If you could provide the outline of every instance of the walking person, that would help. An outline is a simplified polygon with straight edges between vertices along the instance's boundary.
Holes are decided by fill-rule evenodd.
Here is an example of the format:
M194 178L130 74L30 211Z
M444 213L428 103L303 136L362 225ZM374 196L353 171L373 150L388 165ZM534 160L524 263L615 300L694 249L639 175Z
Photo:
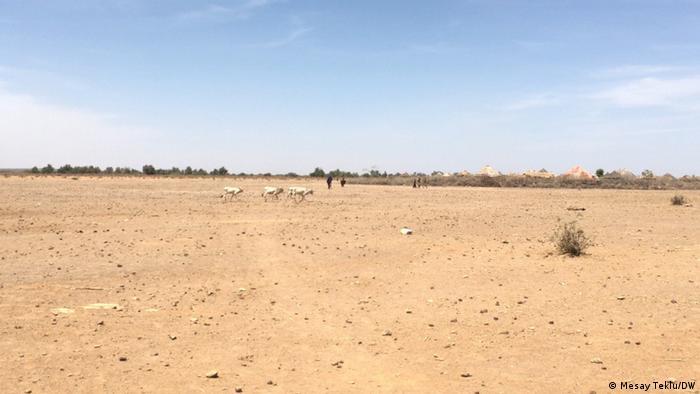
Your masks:
M332 186L333 179L332 175L329 175L327 178L326 183L327 181L328 189L330 190Z

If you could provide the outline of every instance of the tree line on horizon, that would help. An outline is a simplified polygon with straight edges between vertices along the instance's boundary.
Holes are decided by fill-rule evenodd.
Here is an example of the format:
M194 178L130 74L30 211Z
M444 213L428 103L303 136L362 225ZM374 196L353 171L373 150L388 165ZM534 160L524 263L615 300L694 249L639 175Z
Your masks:
M29 172L35 174L74 174L141 175L192 176L273 176L273 173L232 173L224 166L208 171L202 168L195 169L188 165L184 170L177 167L165 168L157 168L150 164L143 165L140 170L129 167L107 167L103 169L98 166L73 166L68 164L55 168L50 163L40 168L36 166L32 167ZM324 178L328 176L335 178L381 178L406 176L421 177L441 175L440 171L435 171L430 174L416 172L409 174L381 172L375 169L361 173L337 169L327 172L322 167L317 167L307 176L317 178ZM595 175L599 178L614 176L614 173L607 173L600 168L595 171ZM651 170L643 170L640 178L648 179L656 177ZM274 174L275 176L300 177L297 173L289 172L285 174ZM665 177L672 176L666 173Z
M129 167L107 167L103 169L98 166L88 165L90 166L74 166L67 164L57 168L53 167L50 163L45 166L40 168L35 166L30 169L30 173L39 174L119 174L133 174L156 175L191 175L195 176L216 175L229 175L229 171L224 167L216 168L210 171L205 170L201 168L197 169L188 166L184 169L173 167L168 169L158 168L150 164L143 165L140 170Z
M98 166L75 166L68 164L56 168L51 164L41 167L35 166L28 171L34 174L104 174L109 175L114 174L118 175L125 174L161 175L190 176L225 176L229 175L236 176L273 176L273 173L263 173L257 174L240 172L239 174L232 173L224 166L208 171L202 168L196 169L189 166L181 170L179 167L165 168L157 168L150 164L143 165L140 170L129 167L107 167L103 169ZM322 178L328 176L336 178L346 177L350 178L355 177L384 177L391 176L386 172L381 172L377 170L373 170L360 174L356 172L345 171L338 169L327 172L320 167L316 167L308 176ZM298 173L289 172L285 174L277 174L278 176L295 177L299 177ZM400 172L392 175L400 176Z

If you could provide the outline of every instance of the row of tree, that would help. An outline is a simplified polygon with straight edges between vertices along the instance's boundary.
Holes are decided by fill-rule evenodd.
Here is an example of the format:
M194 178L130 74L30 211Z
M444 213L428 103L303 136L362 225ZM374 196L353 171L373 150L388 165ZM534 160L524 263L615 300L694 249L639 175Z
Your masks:
M195 169L189 166L183 169L177 167L173 167L168 169L158 168L150 164L143 165L141 171L128 167L107 167L103 170L98 166L73 166L69 164L64 165L58 168L55 168L50 164L40 168L36 166L30 170L31 173L40 174L51 174L55 173L62 174L133 174L156 175L191 175L196 176L215 175L224 176L230 174L228 168L222 167L208 171L201 168ZM356 172L345 171L338 169L326 173L322 168L318 167L308 175L314 177L325 177L329 175L335 178L348 177L346 178L359 177L386 177L390 175L385 172L382 173L377 170L372 170L361 175ZM239 173L238 176L258 175L259 176L272 176L272 173L254 174ZM299 175L293 172L290 172L282 175L289 177L298 177ZM397 172L396 176L401 175Z
M229 171L224 167L207 171L201 168L197 169L188 166L184 169L173 167L169 169L157 168L150 164L144 165L140 171L129 167L107 167L103 170L98 166L74 166L67 164L55 169L51 164L49 164L41 168L35 166L31 169L31 173L37 173L50 174L54 173L63 174L134 174L157 175L187 175L198 176L215 175L222 176L229 175ZM375 177L401 176L401 173L389 174L385 171L381 172L375 169L359 174L356 172L345 171L338 169L327 172L317 166L308 176L313 177L324 178L329 175L335 178ZM641 173L642 178L652 178L655 176L651 170L646 170ZM239 173L238 176L272 176L272 173L254 174ZM600 178L610 175L602 169L598 169L595 174ZM293 172L282 175L289 177L298 177L299 175ZM426 176L426 174L420 173L414 173L413 176ZM439 172L432 172L435 175Z
M601 168L598 168L595 173L598 178L603 178L603 177L615 175L616 172L610 173L605 172L605 170ZM650 179L655 177L654 172L648 169L646 169L641 172L641 177L644 178Z
M189 166L182 170L176 166L169 169L165 169L157 168L149 164L143 166L141 171L128 167L107 167L103 170L98 166L73 166L69 164L64 165L58 168L54 168L51 163L41 168L34 166L29 172L39 174L51 174L55 173L62 174L134 174L157 175L193 175L197 176L210 175L228 175L229 171L224 167L207 171L201 168L195 169Z
M331 176L335 178L339 178L344 177L348 178L359 177L386 177L391 176L386 171L382 172L375 169L359 174L356 172L345 171L338 169L330 171L327 174L321 167L316 167L314 171L309 174L310 177L322 177ZM401 174L399 173L394 174L394 176L401 176Z
M229 171L223 166L217 169L214 169L208 172L202 168L198 169L194 169L189 166L184 169L181 169L177 167L173 167L169 169L156 168L152 165L149 164L142 167L142 173L146 175L193 175L197 176L208 175L228 175Z

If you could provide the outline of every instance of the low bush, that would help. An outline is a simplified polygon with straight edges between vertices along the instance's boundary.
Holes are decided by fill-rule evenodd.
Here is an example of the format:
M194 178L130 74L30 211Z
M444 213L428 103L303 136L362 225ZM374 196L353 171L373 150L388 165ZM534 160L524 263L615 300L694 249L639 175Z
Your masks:
M681 206L686 204L687 202L686 198L682 195L679 194L672 196L671 201L672 205Z
M584 231L580 228L578 226L576 222L570 222L561 225L556 229L552 239L557 249L561 254L565 254L573 257L582 255L585 251L592 243L589 237L585 235Z

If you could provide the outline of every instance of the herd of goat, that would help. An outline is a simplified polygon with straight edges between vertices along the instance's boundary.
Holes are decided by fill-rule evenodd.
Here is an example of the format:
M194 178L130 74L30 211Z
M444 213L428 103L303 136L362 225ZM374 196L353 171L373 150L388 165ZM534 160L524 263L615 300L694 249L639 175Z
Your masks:
M313 189L302 187L288 187L287 197L295 200L293 201L299 202L303 201L307 196L313 194ZM263 191L261 195L266 201L270 198L279 199L280 194L284 193L284 189L279 187L264 187ZM236 187L224 187L224 193L220 196L225 200L232 200L244 192L242 188Z

